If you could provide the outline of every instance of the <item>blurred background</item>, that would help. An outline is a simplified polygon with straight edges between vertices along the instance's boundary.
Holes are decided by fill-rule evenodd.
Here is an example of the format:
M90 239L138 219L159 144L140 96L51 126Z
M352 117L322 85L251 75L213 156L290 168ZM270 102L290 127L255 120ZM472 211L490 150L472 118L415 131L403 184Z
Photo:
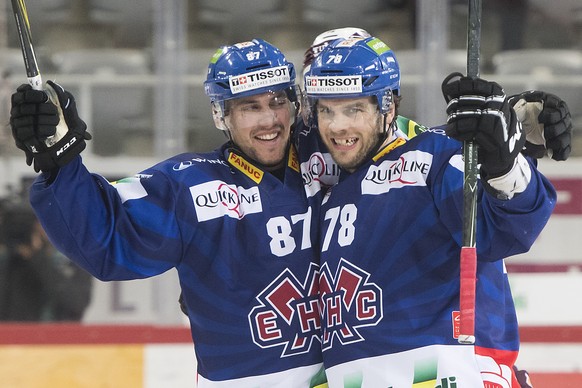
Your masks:
M279 47L300 70L304 53L316 36L327 29L350 26L364 28L387 43L395 52L401 68L403 100L400 113L425 125L437 125L445 122L444 103L440 90L441 80L452 71L466 72L467 0L236 0L149 0L145 1L93 0L26 0L33 37L43 80L53 79L75 95L80 113L93 137L82 157L90 168L112 180L131 175L178 152L212 150L226 139L213 125L208 98L204 95L203 84L209 59L219 46L260 37ZM499 82L509 95L534 88L558 94L568 102L574 118L574 147L568 162L540 161L540 168L558 188L559 202L554 215L531 251L507 261L524 340L520 365L536 372L541 386L569 386L565 379L582 376L582 307L573 296L582 291L582 243L577 232L582 226L582 49L582 0L485 0L483 6L481 52L481 77ZM101 283L91 279L91 293L77 321L87 325L163 325L182 327L186 324L177 304L179 288L173 271L161 277L142 281ZM9 126L10 95L26 78L10 1L0 0L0 206L6 211L27 204L27 189L35 175L13 144ZM140 381L125 386L180 386L192 382L191 365L193 358L190 344L171 353L183 355L177 363L166 351L138 358ZM181 373L184 361L189 374L167 385L157 379L153 359L166 366L166 382ZM0 328L0 344L11 345L25 325ZM14 370L4 360L15 360L14 352L4 358L0 345L0 370ZM147 332L137 342L151 342L152 332ZM48 323L56 319L46 314L37 319ZM172 342L184 343L182 331ZM24 381L15 380L15 386L27 386ZM0 273L0 285L9 283ZM87 386L70 380L71 386ZM109 338L93 332L95 338ZM71 295L81 292L72 287Z

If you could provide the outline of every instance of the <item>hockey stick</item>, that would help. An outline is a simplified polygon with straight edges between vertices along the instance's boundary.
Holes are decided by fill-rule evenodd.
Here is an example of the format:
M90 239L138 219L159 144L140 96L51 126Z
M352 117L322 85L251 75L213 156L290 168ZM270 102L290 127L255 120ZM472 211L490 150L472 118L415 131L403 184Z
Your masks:
M47 137L44 141L48 148L57 143L64 135L68 130L66 126L62 110L58 102L58 97L52 88L44 89L41 75L38 66L35 51L32 42L32 38L28 14L24 0L12 0L12 7L18 31L19 39L24 61L28 82L34 90L44 90L47 95L49 101L56 105L59 109L59 125L57 125L55 135ZM30 150L35 153L35 149Z
M464 169L463 202L463 238L460 259L460 330L458 340L460 344L475 344L475 305L477 261L476 246L477 191L477 177L478 171L477 167L478 155L477 145L470 141L465 141L463 145ZM482 0L469 0L468 21L467 62L467 76L471 78L477 78L479 74L480 46Z
M32 39L28 14L24 0L12 0L12 7L18 31L19 38L29 84L36 90L42 90L42 80L38 66L34 48L32 43Z

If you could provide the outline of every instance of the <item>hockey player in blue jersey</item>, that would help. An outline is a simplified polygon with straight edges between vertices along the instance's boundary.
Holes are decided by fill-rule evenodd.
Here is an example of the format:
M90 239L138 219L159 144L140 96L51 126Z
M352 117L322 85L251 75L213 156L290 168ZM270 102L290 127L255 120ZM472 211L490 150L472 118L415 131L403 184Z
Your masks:
M425 132L408 141L393 135L400 75L393 52L378 38L336 40L320 53L305 76L306 94L322 140L341 169L338 183L325 194L320 215L321 257L320 300L324 362L330 387L394 387L429 386L448 387L519 387L512 370L519 346L516 317L502 258L527 251L549 218L556 199L554 188L521 153L526 137L500 85L479 79L451 78L443 88L450 102L448 125ZM480 147L481 177L479 188L477 235L478 263L476 345L458 344L459 263L462 228L462 204L463 166L461 158L462 139L473 138ZM318 185L312 185L313 196L318 192ZM310 164L302 159L302 167Z
M317 290L318 262L315 249L317 208L310 206L304 191L296 152L290 141L296 108L295 70L279 50L263 40L254 40L220 48L211 59L205 89L210 98L216 126L226 133L230 140L214 152L177 155L131 177L112 184L87 170L79 155L87 140L86 126L78 117L73 96L49 80L48 85L58 96L64 119L59 122L57 106L48 103L44 92L22 85L12 97L11 126L18 146L25 151L29 164L42 173L33 184L30 193L31 203L55 246L96 277L103 280L139 279L154 276L173 268L177 270L189 319L198 365L198 387L313 387L323 382ZM46 137L54 136L57 125L64 126L64 137L50 147Z
M211 69L215 69L213 75L220 74L220 77L216 76L216 80L224 89L218 89L220 92L213 96L214 117L218 127L224 130L230 136L232 136L233 143L229 145L233 146L232 153L227 154L233 158L226 161L214 153L208 159L207 154L201 155L193 155L180 156L180 163L174 166L178 172L183 170L190 169L209 175L208 180L215 173L214 168L203 168L199 171L200 167L214 164L220 166L210 166L217 167L220 171L224 166L236 167L232 173L236 175L237 171L245 174L252 180L258 179L260 192L264 192L265 188L261 183L265 179L270 182L268 190L275 189L277 185L271 185L272 182L266 173L264 179L262 173L265 171L271 171L276 175L281 176L277 173L294 174L277 168L276 157L270 157L274 154L270 151L262 154L263 149L256 146L254 140L249 141L249 138L239 136L238 129L243 130L241 123L254 116L264 111L270 111L261 105L264 101L255 100L254 97L250 100L240 100L232 96L238 93L237 96L243 96L242 92L246 92L245 96L254 96L264 91L267 87L254 89L252 87L258 85L243 85L249 81L258 80L268 78L268 74L262 74L250 72L246 73L244 68L236 68L241 62L220 55L213 59L213 64L211 64ZM64 111L65 117L70 130L65 138L53 148L47 148L44 144L43 140L54 132L54 126L59 122L49 104L44 104L45 99L44 95L33 92L27 87L22 87L14 98L13 109L12 122L14 134L18 145L22 148L26 150L29 161L34 164L35 169L44 171L42 176L33 188L37 201L37 207L41 209L46 200L43 196L49 197L55 194L52 187L54 179L60 194L67 178L58 177L64 173L58 170L63 166L63 171L69 169L68 164L70 162L77 163L76 159L78 154L84 147L84 141L86 134L84 125L77 116L74 107L73 100ZM257 359L256 365L260 364L267 370L279 369L283 371L287 370L285 366L286 362L280 361L281 355L281 351L276 351L277 347L289 350L285 341L280 339L280 334L286 337L287 332L279 333L279 319L298 318L305 319L301 324L307 329L301 328L302 334L298 337L301 343L306 344L305 339L309 337L313 332L313 328L317 326L317 322L313 321L313 310L307 310L304 308L310 304L298 303L299 298L296 289L298 282L287 283L286 276L282 276L281 279L285 284L291 284L294 286L285 290L282 288L275 294L272 293L267 303L261 297L261 305L265 305L267 310L273 306L269 305L275 302L280 302L279 306L282 311L277 314L267 313L261 309L257 309L257 313L260 318L265 319L263 327L262 325L263 332L255 333L253 330L253 342L256 338L261 346L272 347L275 351L269 355L265 354ZM278 217L275 221L268 221L270 229L268 233L271 238L268 242L271 252L278 251L280 252L294 250L299 242L299 237L295 232L296 224L301 224L300 219L294 215L295 210L295 206L289 206L286 212L281 212L282 216ZM117 183L114 188L123 195L123 204L120 206L114 206L115 209L126 207L141 207L145 200L147 207L151 206L148 201L152 200L156 202L157 198L161 198L165 194L158 191L155 196L141 187L145 184L147 188L154 188L159 180L154 180L149 175L149 170L134 177ZM89 269L93 273L99 273L97 277L114 279L123 278L134 278L139 277L152 276L156 274L158 270L156 266L147 269L147 275L139 271L144 271L140 267L142 261L136 262L136 268L133 268L133 264L128 261L115 265L111 269L105 268L102 269L94 268ZM201 343L197 348L197 353L205 352L201 354L197 354L199 361L204 361L208 359L209 345L203 348L202 341L195 339L200 338L204 339L208 333L201 334L202 337L196 337L195 333L199 333L201 328L205 329L208 327L200 324L204 319L205 314L200 312L200 297L195 297L195 302L192 302L192 297L188 297L185 301L185 310L189 313L191 319L196 314L196 322L197 326L192 325L193 335L197 344ZM250 204L250 197L240 194L240 199L235 195L236 189L229 191L230 186L221 184L221 188L227 191L225 194L219 190L215 192L214 199L219 199L221 203L217 206L226 206L226 210L222 209L217 212L223 215L226 220L219 220L216 222L227 222L229 217L236 214L236 218L241 218L245 215L245 222L252 223L246 219L252 216L247 213L241 214L236 207L229 207L229 199L244 201L246 198ZM260 386L267 384L272 384L273 378L282 381L286 380L286 384L292 384L289 386L303 386L300 382L296 384L296 380L292 378L289 380L281 376L289 376L289 373L275 376L268 375L258 378L252 378L252 374L259 374L264 372L258 370L252 365L245 364L248 370L245 375L250 376L243 381L239 379L221 380L226 385L234 383L238 386L245 386L246 382ZM219 238L228 238L228 243L232 246L233 244L240 245L244 239L243 249L241 249L241 260L232 260L231 266L245 265L244 258L250 248L246 240L250 240L253 244L258 241L253 234L249 239L249 234L238 229L235 238L228 236L222 236ZM214 272L209 276L204 276L205 280L205 295L209 298L203 302L206 307L209 300L213 298L212 292L214 292L212 285L216 278ZM217 356L214 362L223 364L226 370L236 370L236 363L231 361L241 359L235 356L221 358L221 356ZM222 343L226 343L229 345L221 348L220 355L230 354L240 351L237 344L233 344L228 340L233 338L228 336ZM209 208L217 203L210 194L205 196L197 197L196 205ZM213 235L201 229L199 238L196 242L204 241L206 244L210 244ZM273 110L279 105L277 101L283 99L272 94L268 104ZM224 287L232 286L232 282L240 281L235 270L234 274L227 273L226 277L235 276L231 279L229 278ZM291 295L293 301L291 305L296 307L301 312L295 313L290 313L290 310L286 308L289 295ZM97 184L104 187L103 191L110 194L113 192L101 178L95 177ZM199 384L205 386L210 383L205 376L209 373L204 368L200 374L201 378ZM212 266L217 266L221 270L230 268L220 260L212 261ZM203 246L204 254L208 254L219 246L224 245L223 240L217 243L215 248ZM264 141L269 143L269 138L273 137L273 134L263 134L259 133L256 137ZM302 265L311 268L313 264L313 260L302 260L297 264L298 268ZM311 345L306 355L299 356L305 359L313 359L314 349ZM63 91L57 86L53 84L63 100L71 97ZM304 237L301 242L301 250L309 249L310 245ZM119 265L128 267L129 275L124 271L123 276L119 276ZM183 277L179 266L178 268L183 286L189 287L189 281ZM295 160L293 156L289 156L288 163L292 170L295 170ZM256 55L252 48L245 52L249 61ZM65 239L70 239L72 236L64 236L66 232L57 232L57 238ZM247 164L243 154L245 151L248 155L250 160L258 162L254 164ZM247 278L257 278L257 282L264 280L257 272ZM253 45L248 42L240 45L235 45L236 48L241 49ZM292 227L281 224L285 218L291 219ZM285 185L292 186L292 180L285 175ZM209 257L205 257L202 261L206 266L211 265ZM287 88L285 89L290 92L285 94L292 100L294 99L292 91ZM312 219L318 210L314 207L310 207ZM76 250L75 246L74 248L69 247L75 241L67 242L68 249ZM278 87L274 86L267 89L272 92L277 91ZM241 203L241 209L244 208L250 209L250 205ZM279 295L283 299L272 299L272 295ZM78 166L84 176L86 172L82 166ZM166 248L159 250L158 254L165 254ZM312 293L309 293L308 301L313 302ZM111 197L112 203L115 203L115 195L107 195ZM132 214L132 219L138 220L144 215L137 217ZM216 337L223 331L217 330L213 336ZM49 223L55 228L59 221ZM131 211L139 213L144 209L135 209ZM288 258L296 258L295 253L291 253ZM291 361L296 361L300 357L290 357ZM199 289L197 285L193 293L190 289L190 294L197 292ZM261 169L260 163L266 165L263 172ZM299 352L303 352L304 348L302 344L299 348ZM226 146L221 151L226 157ZM309 268L309 276L305 277L311 279L312 272ZM231 85L229 79L230 75L234 78ZM313 381L314 385L319 380L314 377ZM300 342L291 344L296 348ZM269 359L270 355L275 355L275 359ZM235 366L231 368L224 364L231 364ZM223 311L221 308L216 308L216 312ZM207 90L212 94L211 85ZM134 245L139 246L139 241L135 241ZM241 72L249 77L241 77ZM225 226L227 235L230 229ZM80 190L75 192L82 195L82 191ZM101 263L96 257L94 262ZM303 379L304 370L300 370ZM284 196L279 199L284 203ZM160 247L151 246L152 250ZM153 260L148 255L145 259ZM93 223L87 227L94 228ZM308 282L306 281L303 286L307 287ZM225 49L221 49L220 53L223 54ZM166 207L171 208L172 204L168 204ZM83 189L91 188L91 184ZM147 225L146 229L150 229L151 225ZM221 297L220 301L224 301L225 297ZM231 315L226 319L230 322ZM36 152L30 152L33 147ZM62 200L54 203L64 203ZM261 210L266 213L271 210ZM188 230L193 229L188 224ZM213 319L216 313L212 311ZM237 107L237 109L229 109L227 108ZM274 161L274 165L267 166ZM210 324L218 322L212 320ZM218 338L212 338L213 341L218 340ZM266 126L261 123L257 126ZM213 221L212 215L208 218ZM79 219L75 222L84 222ZM117 214L118 209L112 214ZM155 254L155 259L160 259ZM102 264L109 265L106 261ZM208 369L208 364L203 367ZM99 212L99 206L95 209ZM160 229L166 226L160 225ZM239 248L233 247L233 251ZM244 310L243 306L238 310ZM140 196L147 194L144 198ZM124 249L123 244L119 246ZM91 211L84 211L90 214ZM263 364L274 364L272 365L262 365ZM236 373L243 374L242 372L234 372ZM230 61L228 65L224 63ZM279 135L274 135L275 139ZM165 259L163 261L173 261ZM240 159L236 156L242 156ZM192 160L187 158L191 156ZM76 236L82 236L81 233ZM279 76L281 72L279 68ZM216 160L212 158L216 156ZM182 160L185 156L186 160ZM44 191L48 188L48 192ZM151 217L155 217L152 213ZM272 74L275 74L275 69ZM224 248L220 251L223 252Z
M526 142L522 154L536 158L541 158L547 155L558 161L566 160L571 152L572 124L570 112L566 104L562 99L555 95L541 91L527 91L510 97L510 101L516 112L526 134ZM298 140L302 145L300 149L300 154L309 154L301 160L307 160L313 155L312 165L304 167L312 172L305 175L307 185L311 187L314 176L317 181L315 183L324 187L329 187L337 182L339 169L325 148L315 130L312 134L310 126L315 126L309 112L307 101L301 103L304 127L300 121L299 130L295 133L300 136ZM305 75L314 59L321 53L323 49L337 39L360 38L372 37L370 33L363 29L355 27L344 27L325 31L318 35L304 54L302 74ZM401 115L397 115L394 120L393 127L395 136L407 140L427 130L427 127ZM393 103L398 107L402 96L399 90L394 96ZM325 167L318 168L321 161L325 162ZM303 77L301 77L301 86L303 86Z
M510 101L516 112L526 134L526 144L521 153L536 158L541 158L548 154L552 159L560 161L568 159L571 149L572 123L570 113L566 103L557 96L540 91L528 91L511 97ZM312 133L305 129L297 133L304 133L300 141L303 145L300 150L304 149L306 142L311 153L303 159L316 162L302 165L305 170L306 182L309 188L317 183L324 189L336 183L339 176L340 169L330 156L318 135L316 130ZM366 38L372 36L365 30L354 27L344 27L323 32L316 37L311 46L305 51L302 74L306 73L313 61L323 49L334 41L341 38L345 39L357 37ZM394 126L395 136L405 139L409 139L428 129L401 115L396 115ZM514 365L514 372L521 388L531 387L527 372L519 369ZM320 161L325 161L325 168L318 169L327 172L316 180L312 178L315 174L307 172L318 168ZM309 109L303 109L303 122L310 123ZM402 97L399 92L394 97L393 103L398 106Z

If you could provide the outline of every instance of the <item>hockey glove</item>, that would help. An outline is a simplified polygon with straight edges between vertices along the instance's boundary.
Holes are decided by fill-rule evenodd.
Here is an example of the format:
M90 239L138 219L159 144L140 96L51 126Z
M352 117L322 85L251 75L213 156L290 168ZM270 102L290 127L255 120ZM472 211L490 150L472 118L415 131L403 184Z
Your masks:
M188 316L188 312L186 303L183 296L183 292L181 292L179 296L178 302L179 304L180 309L184 315Z
M499 84L478 78L473 79L466 77L459 73L452 73L443 81L442 88L443 94L448 104L446 111L448 115L446 131L447 135L460 141L474 141L478 146L478 161L481 165L481 177L494 178L504 175L512 169L518 155L525 143L525 137L522 130L521 125L502 88Z
M511 96L509 100L522 124L526 137L525 148L521 151L525 155L536 158L541 158L548 154L556 161L565 160L569 157L571 151L572 133L573 126L570 112L566 102L555 95L538 91L529 91L517 95Z
M86 145L85 140L91 139L90 134L86 132L87 125L78 117L74 97L57 84L49 80L45 91L33 90L29 84L22 84L12 96L12 102L10 122L16 146L25 152L27 165L33 164L35 172L42 171L46 172L55 170L69 162L84 149Z
M529 375L529 374L526 370L522 370L518 369L514 364L513 367L513 371L516 377L519 384L520 388L533 388L532 385Z

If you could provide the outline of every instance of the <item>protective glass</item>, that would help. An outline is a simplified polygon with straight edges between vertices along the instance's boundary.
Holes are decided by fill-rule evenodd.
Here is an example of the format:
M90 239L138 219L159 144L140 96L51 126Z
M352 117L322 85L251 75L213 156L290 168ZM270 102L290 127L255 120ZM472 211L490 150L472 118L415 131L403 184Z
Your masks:
M352 126L368 122L375 122L380 114L375 98L371 97L366 98L338 99L319 99L315 100L315 113L320 127L333 125Z
M226 111L224 117L225 123L230 130L235 120L238 125L245 125L268 126L280 120L288 119L288 126L293 123L295 115L295 105L290 99L289 90L280 90L276 91L270 91L256 95L229 100L226 103Z

